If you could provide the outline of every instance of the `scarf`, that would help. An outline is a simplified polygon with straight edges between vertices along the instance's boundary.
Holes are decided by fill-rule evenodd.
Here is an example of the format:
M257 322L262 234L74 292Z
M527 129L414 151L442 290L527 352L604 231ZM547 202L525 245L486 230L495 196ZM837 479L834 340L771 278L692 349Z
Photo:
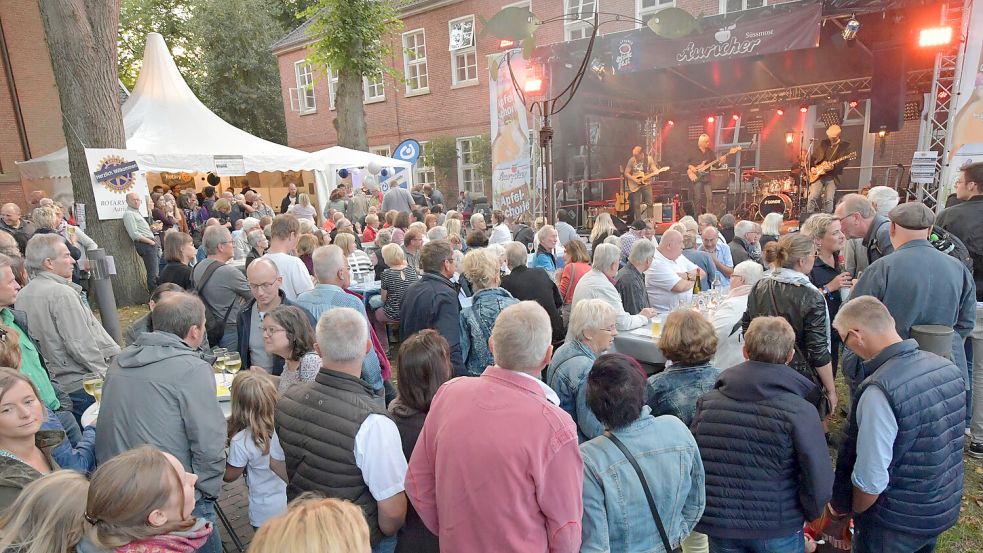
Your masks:
M114 553L193 553L199 550L206 542L213 530L212 524L200 517L193 528L186 531L160 535L134 542L115 548Z
M781 283L799 286L805 286L812 289L822 297L822 293L809 279L806 275L798 271L786 268L778 268L767 274L762 278L774 280ZM831 330L828 306L824 298L822 298L824 308L826 312L825 322L825 326L827 342L827 349L831 351Z

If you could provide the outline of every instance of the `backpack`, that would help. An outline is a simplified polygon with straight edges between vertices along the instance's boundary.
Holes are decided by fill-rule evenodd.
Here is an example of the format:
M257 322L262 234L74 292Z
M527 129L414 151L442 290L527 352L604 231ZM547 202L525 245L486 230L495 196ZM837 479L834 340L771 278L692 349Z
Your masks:
M206 331L208 343L212 345L218 345L225 333L226 323L232 309L236 302L234 298L223 316L212 306L202 293L203 288L214 273L222 264L214 260L211 265L203 273L201 282L194 283L196 292L206 307Z
M931 234L929 236L929 242L939 251L953 257L961 262L972 274L974 269L974 264L973 259L968 249L962 241L955 235L938 226L933 226Z

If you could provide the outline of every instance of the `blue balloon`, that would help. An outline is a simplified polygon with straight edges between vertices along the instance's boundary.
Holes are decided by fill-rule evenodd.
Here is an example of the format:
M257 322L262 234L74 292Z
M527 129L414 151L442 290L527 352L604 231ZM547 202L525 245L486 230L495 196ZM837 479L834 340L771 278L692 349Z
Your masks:
M349 172L347 168L343 168L338 171L338 173L339 177L343 179L348 177L349 176Z
M389 176L389 172L388 169L384 168L381 171L381 176L384 178Z

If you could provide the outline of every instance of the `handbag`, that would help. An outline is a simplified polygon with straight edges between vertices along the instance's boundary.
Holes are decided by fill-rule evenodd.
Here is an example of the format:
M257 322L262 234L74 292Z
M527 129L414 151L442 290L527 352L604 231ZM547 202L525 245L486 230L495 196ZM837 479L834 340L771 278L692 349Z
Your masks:
M605 431L604 436L617 446L627 459L635 471L640 481L648 503L652 515L658 530L666 552L671 553L673 549L656 506L647 482L638 464L634 457L622 442L610 431Z

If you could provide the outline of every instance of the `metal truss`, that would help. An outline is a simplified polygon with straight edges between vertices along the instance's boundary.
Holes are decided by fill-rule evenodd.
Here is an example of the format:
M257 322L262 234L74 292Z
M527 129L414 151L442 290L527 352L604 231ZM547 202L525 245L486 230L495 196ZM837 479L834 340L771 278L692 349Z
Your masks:
M953 27L954 41L936 56L932 80L932 86L925 115L926 119L921 128L917 150L932 150L940 153L936 162L935 177L932 184L919 184L908 187L907 199L921 201L937 212L944 208L945 187L941 182L944 170L948 163L954 119L956 114L955 107L967 30L970 0L949 0L942 5L941 24Z

